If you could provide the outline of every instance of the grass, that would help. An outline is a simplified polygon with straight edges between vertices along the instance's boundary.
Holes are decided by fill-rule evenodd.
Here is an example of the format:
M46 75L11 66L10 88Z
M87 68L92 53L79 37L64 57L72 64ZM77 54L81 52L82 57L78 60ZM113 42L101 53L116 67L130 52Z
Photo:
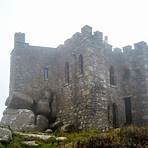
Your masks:
M54 135L57 137L67 137L67 140L61 142L54 139L46 141L41 141L43 140L36 139L36 143L40 144L39 145L38 148L58 148L56 147L63 148L71 148L72 146L76 148L78 147L80 148L84 146L87 148L100 147L109 147L115 148L119 147L124 147L131 148L129 147L136 148L148 148L148 128L142 128L131 126L128 127L124 128L119 128L113 129L107 132L101 132L97 130L93 129L91 129L84 131L68 133L55 132ZM13 139L10 144L0 144L0 148L33 148L35 147L31 146L30 147L23 144L23 140L24 140L22 136L15 134L13 134Z

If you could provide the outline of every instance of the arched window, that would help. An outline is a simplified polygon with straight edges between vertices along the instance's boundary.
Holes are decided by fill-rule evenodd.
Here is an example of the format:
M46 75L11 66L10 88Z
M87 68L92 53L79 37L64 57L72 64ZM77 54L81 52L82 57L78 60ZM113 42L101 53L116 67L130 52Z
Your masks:
M65 64L65 82L68 83L69 83L69 63L67 61Z
M114 68L112 65L110 68L110 84L113 85L117 85L115 83L115 79Z
M82 75L84 71L83 70L83 57L80 53L79 58L79 70Z
M123 73L123 80L129 80L130 76L130 72L129 68L125 67L124 66Z
M48 68L46 68L48 67L44 68L44 80L48 80Z

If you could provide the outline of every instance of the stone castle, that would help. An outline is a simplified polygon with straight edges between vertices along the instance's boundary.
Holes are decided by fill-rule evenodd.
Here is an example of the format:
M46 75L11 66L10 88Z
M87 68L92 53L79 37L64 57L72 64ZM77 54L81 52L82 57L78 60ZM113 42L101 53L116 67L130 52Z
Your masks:
M119 127L131 124L142 126L148 126L148 46L144 41L134 44L134 49L130 46L126 46L121 49L116 47L113 51L111 46L108 42L107 36L103 40L103 33L98 31L92 33L92 27L85 25L80 32L75 33L72 37L56 48L32 46L25 42L25 33L15 33L14 48L11 54L10 85L10 89L9 96L6 101L6 105L7 107L3 114L2 123L8 124L13 128L17 130L28 129L35 127L42 129L54 123L59 121L64 124L71 124L80 129L96 128L99 129L106 129L114 127Z

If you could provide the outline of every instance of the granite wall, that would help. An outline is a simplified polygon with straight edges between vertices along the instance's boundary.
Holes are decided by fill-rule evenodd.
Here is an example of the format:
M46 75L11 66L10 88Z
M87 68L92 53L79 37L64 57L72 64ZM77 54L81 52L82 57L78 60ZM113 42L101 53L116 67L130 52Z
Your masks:
M122 49L118 48L112 49L112 46L108 43L107 38L103 39L103 33L98 31L92 33L92 28L86 25L82 28L80 34L79 32L75 33L72 37L64 42L64 44L55 48L32 46L25 42L25 34L21 33L15 33L15 46L11 54L10 85L10 95L5 104L10 108L10 99L14 92L18 92L29 96L33 101L33 111L35 110L37 114L41 113L45 115L48 119L54 116L54 121L61 121L65 124L72 124L79 129L96 128L104 130L109 128L123 126L127 124L148 125L148 56L148 47L145 42L136 43L133 50L131 46L127 46ZM131 123L127 122L128 118L126 112L127 107L129 112L131 111ZM131 106L126 107L125 98L130 98Z

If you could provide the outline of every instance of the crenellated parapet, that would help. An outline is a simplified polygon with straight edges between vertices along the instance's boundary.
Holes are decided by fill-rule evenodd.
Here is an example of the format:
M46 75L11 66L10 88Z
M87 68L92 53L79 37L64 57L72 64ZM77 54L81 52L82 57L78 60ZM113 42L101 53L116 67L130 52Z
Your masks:
M133 47L129 45L124 47L123 48L123 53L127 53L131 52L132 48Z
M122 53L122 49L120 48L114 48L113 51L115 53Z
M143 41L137 43L135 43L134 46L135 49L143 49L147 47L147 43Z
M87 25L85 25L85 26L81 28L81 34L86 37L87 35L88 37L92 36L92 27L91 27Z
M60 48L72 46L75 46L76 44L81 45L86 44L90 44L96 47L96 46L100 46L101 44L101 47L104 41L103 40L103 33L99 31L95 31L93 34L92 30L92 27L91 27L87 25L85 25L85 26L81 28L81 32L77 32L70 38L65 41L64 40L64 44L57 47Z
M142 55L144 50L148 50L148 47L146 42L142 41L141 42L135 43L134 42L134 47L133 49L131 45L124 46L123 48L114 48L113 50L113 54L118 54L116 53L124 54L122 55L127 57L130 56L135 56L136 53L140 54L141 53Z

